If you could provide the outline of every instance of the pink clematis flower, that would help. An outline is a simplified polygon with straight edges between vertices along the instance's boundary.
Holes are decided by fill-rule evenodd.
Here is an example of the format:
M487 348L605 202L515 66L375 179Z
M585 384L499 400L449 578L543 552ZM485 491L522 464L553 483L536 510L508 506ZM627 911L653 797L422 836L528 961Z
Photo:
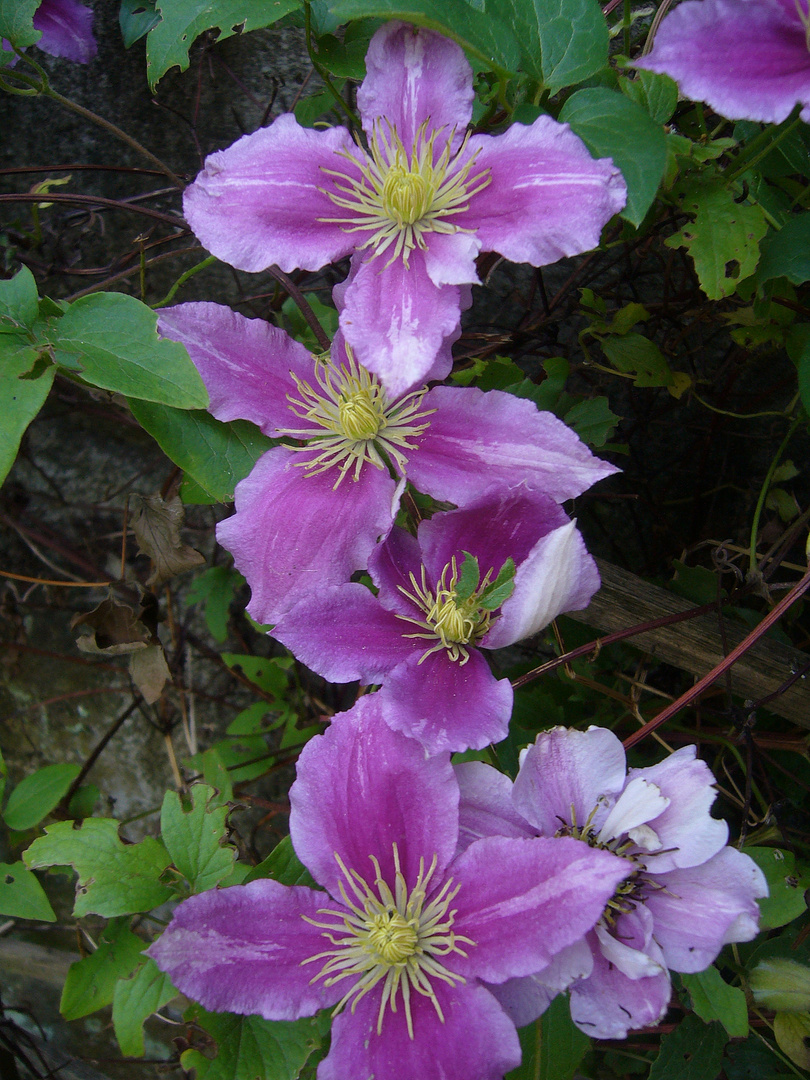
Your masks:
M800 118L810 122L810 21L806 0L686 0L665 17L655 38L653 50L635 66L668 75L678 82L682 94L694 100L706 102L719 114L728 118L777 123L786 119L797 103L803 106Z
M33 16L33 27L42 33L36 44L37 48L56 57L63 57L78 63L87 63L94 58L97 52L97 44L92 31L93 12L76 0L43 0ZM4 40L1 45L4 50L9 51L8 43Z
M655 766L627 771L623 746L611 731L593 726L585 732L558 727L542 734L523 754L516 783L480 762L457 766L461 792L461 847L486 835L572 837L594 848L616 852L632 867L594 929L540 974L498 986L493 991L520 1027L542 1013L556 993L570 986L571 1019L586 1033L597 1038L624 1038L629 1030L658 1022L667 1010L671 991L669 970L693 974L708 968L726 943L752 940L758 932L759 909L755 898L768 895L764 877L752 859L727 844L728 826L710 816L715 779L692 745L680 749Z
M501 392L447 387L425 388L397 397L388 394L377 379L358 364L339 333L329 358L316 358L284 332L261 320L252 320L214 303L189 303L159 311L159 333L186 346L209 391L211 413L220 420L247 419L257 424L266 435L285 438L285 444L269 450L236 489L236 514L218 525L217 540L231 552L253 591L248 611L261 623L275 623L293 604L325 587L347 581L355 570L364 569L375 544L389 533L396 515L405 478L434 498L464 506L492 485L507 489L519 485L544 492L558 503L575 496L616 469L595 457L562 422L528 402Z
M466 286L478 281L474 260L480 250L494 250L514 261L544 265L597 246L603 225L625 205L627 187L610 159L595 160L570 128L544 116L529 127L516 123L500 136L465 134L472 113L472 72L459 46L438 34L393 21L374 34L366 59L367 75L357 95L367 150L342 126L320 131L300 127L290 113L208 158L203 172L185 193L184 214L200 241L219 258L246 271L260 271L275 263L284 270L318 268L355 253L340 325L359 362L379 377L390 393L400 394L431 377L441 379L449 372L449 359L436 363L444 342L457 331Z
M362 585L349 583L321 591L300 602L279 621L272 633L303 662L332 682L383 683L378 695L383 717L391 726L420 741L428 753L479 748L506 738L514 697L509 680L494 677L481 650L502 648L538 632L561 612L585 608L599 585L599 575L579 533L556 502L535 492L494 490L466 508L439 514L420 524L417 539L398 527L372 554L368 569L379 592L378 598Z
M318 1067L318 1080L373 1077L377 1080L499 1080L521 1061L516 1028L483 982L494 984L541 969L592 926L627 871L627 861L568 839L481 839L456 857L459 790L447 756L426 760L420 746L382 723L375 698L366 698L305 747L291 793L290 830L295 851L323 891L302 886L288 887L269 879L202 893L179 904L169 927L148 952L179 989L210 1010L259 1015L270 1020L293 1020L324 1008L333 1009L331 1048Z

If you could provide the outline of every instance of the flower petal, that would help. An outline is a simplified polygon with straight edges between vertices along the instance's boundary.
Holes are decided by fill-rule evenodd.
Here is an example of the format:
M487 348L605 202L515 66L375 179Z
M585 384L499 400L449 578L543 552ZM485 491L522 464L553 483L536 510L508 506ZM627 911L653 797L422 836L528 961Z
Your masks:
M435 286L427 274L424 253L415 248L406 267L400 257L386 267L384 254L379 258L368 259L359 264L355 277L344 293L345 306L340 316L340 325L359 362L379 377L391 395L397 396L428 379L442 379L450 372L451 360L445 341L458 331L462 298L456 285ZM442 359L441 367L437 367L437 359Z
M355 1011L342 1012L333 1022L330 1053L318 1068L318 1080L366 1080L404 1080L500 1080L520 1063L520 1046L514 1026L488 990L474 983L449 987L435 980L434 987L444 1018L440 1020L432 1003L426 997L412 993L410 999L413 1020L414 1038L409 1037L401 999L396 1014L386 1009L381 1035L377 1034L379 995L373 992L359 1002Z
M810 120L810 57L805 38L805 30L794 3L776 0L689 0L670 11L657 31L653 50L635 66L669 75L678 82L682 96L707 103L720 114L728 118L777 123L786 119L797 102L803 105L802 120Z
M236 486L236 513L217 526L217 540L234 555L236 565L253 591L248 611L260 623L274 623L297 602L327 586L346 581L354 571L363 568L376 542L390 530L396 510L393 502L397 484L384 471L365 466L357 482L348 477L334 491L335 469L307 477L295 462L301 459L293 451L278 447L261 456L249 476Z
M413 592L413 584L409 578L412 573L418 584L421 580L422 556L417 538L396 525L391 531L385 541L376 547L369 558L368 569L374 583L379 589L379 601L386 608L412 618L418 612L414 604L403 596L403 591Z
M513 789L513 799L517 811L544 836L553 836L562 824L583 826L597 806L604 803L603 818L624 786L626 764L622 744L612 732L604 728L592 727L585 732L556 727L539 735L534 743L522 754L520 770Z
M313 432L323 433L323 428L299 419L291 410L287 396L297 389L290 372L305 380L312 380L315 362L307 349L284 332L264 320L247 318L225 306L213 303L196 302L163 309L158 312L158 330L161 336L180 342L186 347L206 386L210 399L209 411L218 419L225 422L237 419L249 420L258 425L265 434L272 434L276 428L312 428Z
M628 834L658 817L670 805L670 800L663 796L656 784L637 776L628 782L604 822L598 835L598 841L604 844ZM664 846L661 842L648 835L647 839L652 845L648 850L658 850Z
M525 839L490 837L475 842L454 861L448 872L460 889L452 904L458 909L453 932L471 938L476 945L467 947L468 958L453 956L453 970L495 983L542 971L561 950L575 943L594 926L619 883L632 869L627 861L571 838Z
M435 409L428 429L418 440L420 448L409 460L409 478L417 488L439 500L462 506L478 499L482 492L482 481L508 489L521 485L544 493L558 502L576 497L598 480L617 471L614 466L595 457L573 431L550 413L538 411L533 402L499 391L484 392L476 388L435 387L423 398L423 407Z
M360 175L339 153L357 151L349 132L340 126L317 131L299 126L292 114L284 114L267 127L245 136L225 150L209 155L204 169L184 194L184 217L205 247L220 259L240 269L255 272L276 264L286 273L296 269L316 270L349 254L356 245L352 235L330 220L342 213L325 192L334 189L334 179L323 170L327 169Z
M610 159L593 159L584 144L567 126L542 115L531 126L515 123L501 136L476 135L470 139L467 153L477 153L474 169L489 168L492 182L472 199L469 211L454 217L454 225L476 229L483 251L495 250L512 261L542 266L598 247L603 226L626 205L626 186L620 171Z
M471 118L474 94L471 68L459 46L442 35L393 20L381 27L372 37L366 57L366 76L356 95L365 133L371 138L375 120L382 120L394 127L406 150L412 149L416 132L426 122L426 138L444 128L445 141L455 128L459 133L454 141L459 142Z
M378 694L362 697L349 712L338 714L327 732L310 740L299 757L296 781L290 790L290 832L295 851L317 881L339 898L342 876L335 857L339 855L346 866L372 882L375 872L369 856L377 857L385 880L394 885L393 844L397 845L405 880L411 889L419 873L420 859L427 870L435 854L438 862L433 880L440 881L457 844L458 786L447 756L426 759L420 744L391 730L381 719Z
M98 47L92 31L93 11L76 0L43 0L33 17L33 27L41 32L41 38L35 43L39 49L56 57L63 57L75 62L88 63L96 56Z
M327 987L321 982L310 985L318 964L302 966L304 960L324 950L323 934L304 918L314 919L329 899L324 893L304 887L287 887L267 878L227 889L207 891L184 901L176 909L170 926L146 952L170 977L177 988L210 1010L259 1015L271 1020L293 1020L337 1003L342 994L340 987Z
M656 940L661 947L667 964L672 970L690 973L702 971L711 964L724 944L752 940L758 932L759 908L755 899L768 894L764 876L751 858L731 847L726 847L701 866L675 870L654 877L661 889L648 895L646 903L654 919Z
M653 920L651 912L640 904L636 909L618 917L613 933L606 926L597 925L594 930L602 957L631 980L651 977L667 970L660 948L653 939Z
M538 975L511 979L501 984L488 984L489 988L518 1028L522 1027L532 1022L543 1013L556 995L565 990L577 979L587 978L593 968L593 954L585 937L558 952L547 967Z
M509 777L483 762L471 761L456 765L455 769L460 791L459 822L459 845L462 850L469 846L473 841L487 836L530 837L535 835L534 829L515 811L511 798L512 782Z
M391 727L419 741L429 754L480 748L506 738L514 694L508 679L496 680L481 652L471 647L468 661L463 665L450 659L446 650L432 653L420 664L422 642L415 641L418 651L387 675L380 694L384 717ZM432 642L426 641L424 645L428 649Z

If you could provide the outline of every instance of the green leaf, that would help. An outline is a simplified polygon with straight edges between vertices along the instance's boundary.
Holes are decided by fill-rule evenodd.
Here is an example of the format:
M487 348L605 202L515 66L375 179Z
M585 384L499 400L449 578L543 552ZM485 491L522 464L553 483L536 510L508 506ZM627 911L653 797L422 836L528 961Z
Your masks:
M223 566L213 566L194 579L184 599L187 604L198 603L204 604L206 624L213 637L220 642L224 642L227 636L228 628L229 608L234 599L236 590L244 583L244 578L233 567Z
M151 958L147 958L143 965L132 978L119 981L114 990L112 1015L115 1032L122 1054L129 1057L142 1056L144 1052L143 1024L146 1019L178 994L168 975L159 970Z
M461 601L469 599L477 589L480 579L480 571L478 560L466 550L462 552L464 557L458 567L458 579L454 589L455 597Z
M629 98L644 108L656 123L665 124L670 120L677 106L678 98L678 86L669 76L645 70L637 70L635 79L620 79L620 88Z
M30 869L58 865L72 865L79 877L73 914L77 917L92 913L109 918L117 916L149 911L163 903L172 896L172 891L160 883L159 878L170 862L170 856L156 840L150 837L135 845L125 845L118 836L119 823L112 819L90 818L80 823L60 822L45 829L45 835L35 840L24 854L24 860Z
M237 1016L225 1013L217 1014L207 1012L197 1005L193 1005L185 1017L201 1025L215 1040L217 1048L216 1058L210 1059L194 1049L187 1050L180 1055L183 1069L197 1069L197 1080L292 1080L297 1077L311 1053L321 1045L321 1021L316 1017L290 1022L275 1022L264 1020L257 1016Z
M633 385L637 387L659 387L673 385L673 375L667 362L657 345L644 335L632 332L621 336L608 336L600 341L601 347L610 361L617 370L635 375Z
M36 283L32 273L27 267L23 267L16 275L9 280L0 281L0 328L21 329L30 329L39 315L39 301Z
M158 81L171 67L178 66L183 72L189 67L189 48L199 35L210 29L218 29L218 40L223 40L237 33L247 32L270 25L301 6L300 0L232 0L158 0L156 8L161 17L160 23L151 31L147 40L147 75L150 87L154 89Z
M595 157L610 157L621 170L627 185L628 193L627 204L621 215L635 226L639 225L653 202L664 172L667 156L666 140L662 126L654 121L643 108L622 94L603 88L579 90L567 100L559 115L559 121L569 123Z
M56 807L80 772L82 766L71 763L61 763L47 766L26 777L15 787L10 796L3 815L8 826L18 832L34 827Z
M687 1015L678 1027L662 1037L660 1051L649 1072L649 1080L716 1080L720 1069L727 1038L720 1023L705 1024L694 1015Z
M68 814L72 819L90 817L100 796L100 790L95 784L91 783L79 787L72 797L68 805Z
M54 358L57 363L79 364L82 378L93 385L131 397L184 409L199 409L208 406L208 395L201 378L183 345L157 336L157 315L148 307L133 297L117 293L97 293L78 299L51 328L47 338L54 348Z
M509 556L502 566L496 578L486 589L481 592L479 599L479 607L485 610L494 611L499 607L511 596L514 589L514 581L516 569L514 560Z
M39 412L47 397L54 380L56 369L54 365L48 365L38 377L33 379L24 379L19 377L28 373L37 360L37 354L21 336L0 334L0 415L3 419L0 425L0 484L4 481L16 458L22 438L28 426Z
M563 419L566 424L573 429L586 444L596 447L603 446L610 437L621 418L612 412L607 398L602 396L580 402L567 411Z
M134 43L146 35L160 20L160 16L155 9L155 0L121 0L121 5L119 11L119 24L125 49L129 49Z
M0 804L1 806L5 790L7 778L7 766L5 762L1 750L0 753Z
M166 792L161 813L161 831L163 840L176 867L190 883L192 893L203 892L213 888L231 873L236 852L231 846L222 846L221 841L227 837L226 821L228 810L222 806L209 809L208 802L215 794L215 790L204 784L195 784L190 790L191 807L184 807L177 793L173 791Z
M498 16L516 32L522 55L521 68L540 82L553 94L565 87L580 83L603 68L608 62L609 37L606 21L597 0L487 0L485 6L488 14Z
M19 48L25 47L36 43L41 36L41 32L33 28L33 17L42 0L0 0L0 38L4 38Z
M46 895L35 875L21 861L11 864L0 863L0 915L16 918L37 920L47 922L56 922L56 916Z
M243 420L222 423L206 412L194 410L180 410L147 402L130 399L129 404L135 418L153 436L167 456L218 502L233 501L235 485L247 476L260 456L274 444L251 423Z
M66 1020L78 1019L111 1004L118 980L129 976L143 959L141 953L148 943L130 931L128 918L110 922L102 934L96 951L71 965L65 983L60 1004L60 1011Z
M810 416L810 324L795 324L787 335L786 348L789 356L797 366L798 384L801 401L806 413Z
M539 1020L518 1032L520 1039L523 1059L520 1067L508 1074L506 1080L571 1080L590 1045L590 1038L577 1028L571 1020L567 995L562 994L557 996Z
M810 279L810 212L792 217L779 231L770 233L762 242L762 257L757 270L756 279L759 287L769 280L784 276L793 284L801 284Z
M472 56L501 76L513 74L519 66L520 52L516 37L505 23L473 8L463 0L334 0L329 6L329 11L341 22L367 17L394 18L436 31L455 41Z
M204 782L217 792L209 801L209 809L218 806L224 806L233 799L233 793L232 782L225 763L216 748L208 748L201 756L201 764Z
M735 202L734 193L725 186L722 179L711 179L691 182L679 192L682 209L695 217L693 221L665 240L665 244L672 248L685 247L693 259L701 287L709 299L718 300L733 294L740 282L755 272L759 258L759 243L768 229L762 209L757 205L746 205Z
M249 871L244 880L245 884L258 879L271 878L285 885L304 885L317 888L317 884L295 854L289 834L283 838L272 852L260 863Z
M681 974L681 980L689 994L694 1012L706 1023L717 1020L722 1024L730 1038L746 1038L749 1032L747 1003L742 989L731 986L725 982L716 967L712 966L697 974Z
M796 869L794 853L774 848L745 847L744 853L752 858L764 873L768 884L769 896L758 900L760 908L760 930L772 929L787 924L805 912L806 906L804 895L805 891L810 885L810 875L807 871Z

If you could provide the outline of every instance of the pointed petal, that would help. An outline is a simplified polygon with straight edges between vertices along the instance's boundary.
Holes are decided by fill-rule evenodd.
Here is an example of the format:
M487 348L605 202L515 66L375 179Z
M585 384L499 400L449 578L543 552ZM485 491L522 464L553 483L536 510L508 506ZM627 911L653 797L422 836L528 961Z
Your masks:
M287 397L297 389L290 372L305 380L313 380L314 359L307 349L283 331L260 319L249 319L223 305L197 301L158 311L158 331L160 335L183 344L203 379L210 397L209 411L218 419L225 422L237 419L249 420L258 425L265 434L273 434L276 428L312 428L313 432L323 432L323 428L299 419L291 410Z
M356 482L347 476L334 491L335 469L307 477L295 462L301 459L295 452L277 446L261 457L248 477L236 486L236 514L217 525L217 540L234 555L235 563L253 591L248 611L260 623L274 623L297 602L326 586L346 581L355 570L364 568L375 543L390 530L396 510L392 504L396 488L395 481L382 470L366 466Z
M333 1022L330 1054L318 1067L318 1080L366 1080L404 1080L499 1080L520 1063L520 1047L514 1026L493 997L483 986L470 983L449 987L435 980L434 987L444 1019L440 1020L430 999L414 993L410 996L414 1038L409 1037L401 999L396 1014L386 1008L381 1035L377 1034L379 994L371 993L359 1002L356 1010L343 1012Z
M92 31L93 11L76 0L43 0L33 17L33 25L42 35L36 44L38 48L56 57L63 57L75 62L88 63L96 56L98 47Z
M479 499L483 482L509 489L521 485L543 493L559 502L576 497L598 480L617 471L614 466L595 457L573 431L550 413L538 411L532 402L498 391L484 392L476 388L435 387L423 398L423 407L435 409L428 430L419 438L420 448L409 460L409 478L418 489L440 500L462 506Z
M626 186L620 171L610 159L593 159L584 144L567 126L542 115L529 127L515 122L504 134L496 136L478 135L469 139L468 153L477 153L474 170L490 169L491 183L472 199L469 211L454 217L454 225L476 229L483 251L496 251L512 261L542 266L598 247L603 226L626 205Z
M460 791L459 824L459 844L462 851L475 840L494 835L510 837L530 837L535 835L534 829L515 811L511 797L512 781L504 774L482 762L472 761L456 765L455 769Z
M417 130L427 121L426 137L444 128L444 141L455 128L459 133L455 141L459 141L471 118L473 96L472 73L461 47L442 35L393 20L380 28L371 40L366 57L366 76L356 95L365 133L371 137L375 120L381 120L395 128L406 150L411 151ZM437 139L437 157L444 143Z
M293 1020L337 1003L342 993L341 988L309 983L318 970L318 964L302 966L302 962L326 948L321 932L304 918L317 919L317 911L331 900L325 893L304 887L287 887L267 878L242 886L204 892L181 903L176 909L170 926L147 951L178 989L210 1010L259 1015L272 1020Z
M276 263L285 273L297 269L315 270L348 254L355 248L354 236L328 220L342 215L326 192L334 190L334 179L323 170L338 170L354 176L357 171L340 153L358 150L346 128L337 127L317 131L299 126L292 114L284 114L268 127L245 136L225 150L209 155L204 169L184 194L184 213L189 225L205 247L220 259L240 269L256 273Z
M669 806L670 800L665 797L656 785L640 777L628 781L625 788L602 825L598 837L599 843L607 843L613 839L619 838L655 819ZM648 850L657 850L664 846L659 840L656 845Z
M581 827L600 803L607 804L602 816L607 816L608 809L622 789L625 781L625 755L620 740L606 728L591 727L586 732L556 727L539 735L535 743L523 753L519 773L513 789L513 798L517 811L543 835L552 836L563 825L572 825L572 812L577 825Z
M340 316L340 325L359 362L379 377L391 395L397 396L430 379L444 378L449 372L451 363L445 341L458 331L461 303L459 288L455 285L435 286L427 274L424 254L416 248L410 256L408 269L400 258L385 266L386 255L360 263L354 279L344 293L345 305ZM441 369L437 370L437 360L441 355L444 359Z
M393 844L397 847L405 880L411 889L419 874L420 859L427 870L435 854L437 862L434 880L440 881L457 844L458 789L448 756L427 759L420 744L393 731L382 721L378 695L363 696L349 712L337 714L327 732L310 740L299 757L296 781L290 790L290 832L295 851L317 881L339 898L342 877L335 855L339 855L348 869L354 869L369 882L374 880L374 868L369 856L377 857L385 880L394 887Z
M449 870L454 883L461 886L452 904L458 909L453 931L471 939L477 944L465 948L468 958L453 956L453 969L460 974L475 975L488 982L503 982L508 978L539 973L563 949L577 942L593 927L616 888L632 868L626 860L571 838L513 839L490 836L474 843L456 859Z
M755 899L768 894L764 876L751 858L731 847L726 847L702 866L674 870L653 878L663 888L649 894L646 903L654 919L656 940L661 947L668 966L673 970L690 973L702 971L711 964L724 944L752 940L758 932L759 908Z
M543 1013L557 994L564 991L575 981L589 976L593 968L593 955L585 937L555 954L550 964L537 975L512 979L500 984L487 984L489 988L518 1028L531 1023Z
M469 649L469 660L463 665L450 659L446 650L432 653L420 664L422 642L416 641L417 651L405 662L388 674L380 692L386 722L393 728L419 741L429 754L483 747L506 738L513 700L512 687L507 679L496 680L480 651ZM432 643L426 640L425 649Z
M690 0L669 12L658 30L652 51L637 66L668 75L678 82L682 96L707 103L720 114L728 118L777 123L786 119L797 102L803 104L802 119L810 118L810 57L805 38L805 30L794 3L774 0Z
M640 904L635 910L619 917L613 934L604 926L597 925L594 932L599 944L602 957L629 979L634 980L655 976L667 970L661 950L652 938L653 922L651 912Z
M385 609L367 588L361 584L348 583L330 588L320 588L310 597L297 604L279 620L272 634L305 665L331 682L344 683L359 680L366 684L382 682L396 666L409 658L414 653L415 645L403 636L415 628Z
M385 541L376 547L369 558L368 569L374 583L380 590L379 597L380 603L386 608L412 618L418 614L418 610L413 603L404 597L403 590L413 594L413 584L409 578L412 573L417 583L421 583L421 571L422 563L420 547L416 538L402 528L395 526Z

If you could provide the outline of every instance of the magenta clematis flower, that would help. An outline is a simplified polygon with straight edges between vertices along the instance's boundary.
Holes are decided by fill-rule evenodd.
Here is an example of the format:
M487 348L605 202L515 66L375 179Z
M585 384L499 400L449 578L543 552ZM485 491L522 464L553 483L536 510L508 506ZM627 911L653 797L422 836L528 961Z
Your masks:
M599 575L578 531L557 504L541 494L521 491L493 492L464 509L439 514L420 524L417 539L397 527L369 559L369 571L380 595L376 597L362 585L350 583L323 590L300 602L280 620L272 633L303 662L332 682L383 683L378 695L383 716L391 726L420 741L429 753L479 748L506 738L514 695L509 681L495 679L480 649L499 649L538 632L561 612L584 608L599 585Z
M210 1010L259 1015L270 1020L293 1020L325 1008L333 1009L331 1049L318 1068L318 1080L373 1077L377 1080L498 1080L521 1061L516 1029L483 981L494 984L541 969L593 925L627 871L626 861L569 839L481 839L456 857L459 790L447 756L426 759L418 743L390 730L381 720L375 698L364 699L303 750L291 793L290 829L295 852L324 891L265 880L202 893L179 904L169 927L147 952L180 990Z
M513 786L506 777L480 762L457 766L461 792L461 847L486 835L572 837L594 848L615 852L627 860L632 870L584 941L558 955L554 964L533 978L513 980L493 990L519 1027L541 1014L555 995L570 985L571 1018L584 1032L598 1038L624 1038L629 1030L658 1022L667 1010L671 990L669 970L693 974L708 968L726 943L752 940L758 932L759 909L755 898L768 895L764 876L750 857L727 845L728 826L710 816L715 779L692 745L680 749L655 766L627 771L623 746L611 731L593 726L585 732L558 727L542 734L522 755L520 772Z
M686 0L665 17L657 34L650 54L637 62L636 66L669 75L678 82L682 95L707 103L717 112L726 118L778 123L786 119L797 103L803 106L800 118L810 122L810 21L806 0Z
M442 343L457 331L463 288L478 281L474 260L480 250L496 250L512 261L544 265L597 246L603 225L626 204L625 181L610 159L594 160L571 129L543 115L529 127L516 123L500 136L465 134L472 113L472 72L459 46L438 34L393 21L374 34L366 59L367 75L357 94L367 144L365 150L344 127L318 131L301 127L290 113L208 158L203 172L185 193L184 214L199 239L217 257L246 271L260 271L275 263L285 271L317 269L355 252L340 325L359 362L380 377L388 392L399 394L429 377L444 378L450 362L435 370Z
M94 58L97 52L97 44L92 31L93 12L76 0L43 0L33 16L33 26L42 33L36 44L37 48L56 57L63 57L78 63L87 63ZM7 51L10 47L4 39L1 47Z
M261 320L251 320L214 303L189 303L159 312L159 333L185 344L209 391L211 413L220 420L248 419L268 435L290 440L268 451L236 489L236 515L219 524L216 537L233 555L252 590L250 614L261 623L273 623L295 603L322 588L347 581L355 570L364 569L374 546L392 528L405 476L420 490L440 500L466 505L492 484L506 489L518 485L542 491L558 502L574 497L615 468L594 457L571 430L549 413L540 413L532 403L495 390L486 394L474 388L425 388L396 398L388 395L377 378L358 365L339 333L333 345L331 360L316 358L284 332Z

